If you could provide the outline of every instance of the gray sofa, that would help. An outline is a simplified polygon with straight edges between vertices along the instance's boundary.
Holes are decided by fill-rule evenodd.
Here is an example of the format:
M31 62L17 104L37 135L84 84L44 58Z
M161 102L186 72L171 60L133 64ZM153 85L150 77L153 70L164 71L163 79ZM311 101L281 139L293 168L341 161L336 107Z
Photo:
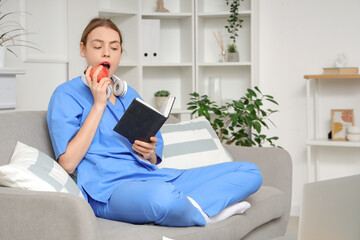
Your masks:
M71 194L50 192L38 192L13 188L0 187L0 239L16 240L21 239L41 239L62 240L71 239L78 240L107 239L111 240L122 239L156 239L161 240L163 236L173 239L247 239L268 239L285 234L290 211L292 180L292 164L290 156L285 150L276 148L250 148L230 146L225 146L236 161L248 161L256 163L262 172L264 181L261 189L247 199L252 206L244 215L237 215L215 224L210 224L205 227L164 227L151 224L137 225L103 219L95 217L90 206L85 200ZM9 112L0 114L0 165L8 164L17 140L36 148L50 156L54 157L46 123L46 111L32 111L27 112Z

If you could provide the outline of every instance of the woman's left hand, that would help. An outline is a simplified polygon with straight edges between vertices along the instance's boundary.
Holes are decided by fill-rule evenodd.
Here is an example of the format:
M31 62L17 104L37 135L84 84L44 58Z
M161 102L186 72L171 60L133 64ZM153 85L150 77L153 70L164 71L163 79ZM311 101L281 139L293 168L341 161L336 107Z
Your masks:
M149 160L152 164L156 164L157 160L156 153L155 155L155 150L156 146L155 145L158 140L156 137L151 137L150 140L151 141L150 143L138 140L135 140L134 145L133 143L132 149L143 156L144 158Z

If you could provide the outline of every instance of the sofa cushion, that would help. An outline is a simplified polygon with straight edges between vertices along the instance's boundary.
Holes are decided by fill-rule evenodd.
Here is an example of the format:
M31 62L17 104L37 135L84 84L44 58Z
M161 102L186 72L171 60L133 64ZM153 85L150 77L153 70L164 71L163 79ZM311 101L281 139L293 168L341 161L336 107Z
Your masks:
M163 160L159 167L162 168L171 168L186 169L205 166L224 162L228 162L233 160L224 148L212 127L205 117L200 117L189 121L185 121L175 124L166 124L160 129L164 140Z
M69 193L83 197L82 193L75 183L61 166L55 161L45 154L35 148L26 145L20 142L17 142L14 152L8 165L0 166L0 186L11 187L15 187L29 190L42 191L62 192Z
M286 205L286 198L284 193L274 187L262 186L259 191L249 197L246 201L250 202L252 206L245 214L236 215L215 224L209 224L205 227L181 227L173 228L149 224L141 225L137 225L97 218L100 233L103 240L132 239L140 239L145 237L149 240L162 239L163 236L173 239L180 240L203 240L220 239L224 240L231 239L240 239L254 229L258 227L282 216L284 212L284 205Z

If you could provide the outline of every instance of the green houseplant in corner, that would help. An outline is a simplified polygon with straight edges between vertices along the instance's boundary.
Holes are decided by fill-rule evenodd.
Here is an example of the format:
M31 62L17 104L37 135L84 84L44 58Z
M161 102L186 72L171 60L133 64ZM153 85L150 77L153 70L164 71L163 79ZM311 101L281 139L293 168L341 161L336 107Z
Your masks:
M190 93L191 101L187 104L189 105L188 110L192 110L192 114L198 116L205 116L210 123L217 134L222 143L244 146L257 146L261 147L267 143L272 146L276 146L274 142L279 138L275 136L271 137L266 136L262 131L263 127L270 129L267 122L274 123L269 119L270 115L278 111L269 108L265 108L264 103L266 102L277 105L278 104L271 95L263 95L257 86L253 89L247 89L247 93L238 100L234 100L222 106L218 106L205 95L200 96L197 92Z
M238 36L238 32L239 28L242 28L242 24L243 20L239 17L239 13L240 1L244 1L242 0L226 0L226 4L231 6L230 7L230 13L229 17L227 21L228 23L225 27L230 35L230 39L232 43L228 45L227 57L227 61L230 62L235 62L239 61L239 54L236 48L236 40Z

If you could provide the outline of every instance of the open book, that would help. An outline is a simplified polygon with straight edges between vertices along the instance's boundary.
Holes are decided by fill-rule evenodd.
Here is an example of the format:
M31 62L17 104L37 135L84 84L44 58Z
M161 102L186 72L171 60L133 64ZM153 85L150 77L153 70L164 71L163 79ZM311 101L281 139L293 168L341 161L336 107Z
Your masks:
M142 140L140 141L150 142L150 137L155 135L158 132L169 116L175 101L175 97L169 96L165 102L160 110L155 109L155 108L138 98L134 99L126 111L113 130L121 135L125 137L132 142L136 140Z

